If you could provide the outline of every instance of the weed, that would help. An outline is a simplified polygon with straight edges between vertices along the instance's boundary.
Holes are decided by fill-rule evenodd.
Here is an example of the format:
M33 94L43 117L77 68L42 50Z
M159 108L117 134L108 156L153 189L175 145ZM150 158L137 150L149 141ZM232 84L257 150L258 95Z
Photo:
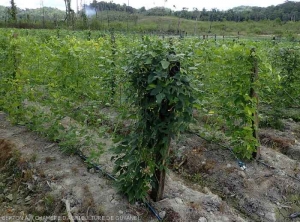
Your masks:
M288 154L287 153L289 149L295 142L294 140L288 139L282 137L276 136L269 134L265 133L261 133L259 136L262 144L272 147L274 149L279 151L284 154Z
M41 169L37 169L37 172L40 177L45 178L46 177L45 172Z
M78 168L75 166L74 165L71 169L72 172L76 174L79 172Z
M288 194L286 201L287 204L283 204L283 205L287 205L288 207L281 208L277 208L276 215L276 216L278 220L282 220L285 218L287 218L292 214L300 211L300 195L298 194L293 193L289 195Z
M35 153L33 153L30 157L29 161L32 162L36 162L37 158L37 154Z
M26 182L27 181L31 180L33 175L33 174L32 170L28 169L27 170L23 170L22 175L22 180Z
M57 158L53 157L47 156L49 157L45 157L45 163L48 163L53 161Z
M300 126L298 126L294 129L294 133L296 134L296 137L300 138Z
M197 174L192 175L191 180L196 183L199 184L203 184L203 179L200 173L195 173Z
M181 218L179 213L175 212L174 210L169 208L169 209L166 210L166 215L163 221L166 222L171 222L180 221Z
M99 205L97 211L97 215L102 216L104 216L105 215L104 210L102 205Z
M274 115L270 116L264 116L264 117L260 119L259 126L259 127L264 128L268 127L273 128L278 130L282 130L284 129L284 125L282 121L279 117L280 116Z
M0 139L0 167L4 166L7 161L13 157L13 153L14 145L9 141L4 139Z
M52 212L50 211L54 208L55 202L55 197L53 195L49 194L47 194L44 198L45 208L46 208L48 212Z
M185 165L185 166L189 172L193 174L202 173L207 173L209 174L214 169L216 162L213 160L206 160L202 154L202 152L195 152L195 150L191 150L193 151L189 151L186 156L187 156L187 162Z

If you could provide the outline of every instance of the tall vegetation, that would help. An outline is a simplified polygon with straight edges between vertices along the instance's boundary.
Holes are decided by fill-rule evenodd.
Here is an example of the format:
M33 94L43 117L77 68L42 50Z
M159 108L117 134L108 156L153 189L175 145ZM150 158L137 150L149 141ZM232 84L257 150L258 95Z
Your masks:
M71 8L71 0L64 0L65 4L66 12L65 22L66 20L68 25L69 25L73 24L74 20L74 12Z
M8 113L14 123L22 124L58 142L65 151L74 152L79 149L88 152L96 159L101 152L101 142L92 139L93 135L108 136L116 139L115 156L115 168L118 188L129 197L131 201L147 198L149 192L154 200L158 200L162 197L165 174L167 169L170 143L180 132L185 132L193 112L194 122L188 125L193 132L226 144L241 158L252 159L259 146L256 117L259 109L273 110L274 106L283 109L300 106L299 90L300 86L299 73L299 48L290 42L276 43L271 42L207 40L196 38L174 39L172 41L154 36L143 38L138 35L127 35L92 32L77 32L62 30L58 33L54 31L42 30L38 32L34 30L13 30L1 29L0 35L0 109ZM70 124L75 123L66 131L61 123L68 116ZM259 92L260 107L254 92ZM263 114L272 115L270 111Z
M15 22L17 21L17 7L14 1L15 0L11 0L11 2L10 0L11 6L9 10L9 13L12 21Z
M126 5L120 5L110 2L100 2L94 1L88 5L84 5L83 9L75 13L71 6L71 0L65 0L66 11L45 7L38 9L20 9L16 8L16 13L11 14L13 7L7 8L0 6L0 27L40 28L64 28L81 29L106 30L143 32L157 32L167 34L184 34L200 36L211 34L222 35L256 35L271 34L281 37L286 35L290 39L297 39L295 33L299 32L299 3L297 2L289 2L276 6L271 6L266 8L250 7L239 7L225 11L200 9L194 8L190 11L185 8L181 10L173 10L162 7L158 7L147 10L143 7L138 10Z
M192 110L194 99L187 71L180 68L180 60L184 59L183 54L176 55L176 48L166 42L160 40L152 41L147 37L139 46L131 51L131 59L126 69L130 83L130 89L137 112L138 121L129 137L124 139L116 149L118 156L115 162L116 163L115 172L119 173L118 182L119 189L128 196L130 201L142 199L146 198L148 191L151 190L151 196L156 201L161 200L163 195L165 179L169 156L170 145L171 139L186 128L192 116Z

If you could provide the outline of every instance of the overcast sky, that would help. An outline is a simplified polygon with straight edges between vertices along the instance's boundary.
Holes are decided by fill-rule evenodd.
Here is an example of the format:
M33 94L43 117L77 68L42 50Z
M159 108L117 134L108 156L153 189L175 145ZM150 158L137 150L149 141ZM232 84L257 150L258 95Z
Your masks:
M213 8L216 8L220 10L226 10L234 7L243 5L250 6L255 6L266 7L271 5L275 5L279 4L284 3L285 0L228 0L129 0L129 5L133 7L138 8L144 6L148 9L153 7L162 6L169 7L167 8L175 9L173 6L175 5L178 10L184 7L189 8L190 11L195 7L199 9L205 8L209 10ZM65 8L64 4L64 0L15 0L16 5L21 8L36 8L40 7L42 1L44 6L55 7L64 10ZM87 4L93 1L90 0L72 0L72 8L76 10L76 2L80 3L81 1ZM9 6L10 4L10 0L0 0L0 5ZM128 4L128 0L113 0L114 3L123 4ZM98 0L99 3L102 0Z

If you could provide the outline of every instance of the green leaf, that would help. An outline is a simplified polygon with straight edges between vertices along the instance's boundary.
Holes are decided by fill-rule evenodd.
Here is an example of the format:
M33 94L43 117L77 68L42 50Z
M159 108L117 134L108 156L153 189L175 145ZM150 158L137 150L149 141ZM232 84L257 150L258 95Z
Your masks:
M150 64L152 63L152 59L151 58L147 58L145 62L145 64L149 65Z
M152 74L148 76L148 84L152 83L152 82L158 78L158 76L154 74Z
M156 88L151 91L150 95L155 95L159 94L162 90L162 88L159 84Z
M157 103L161 103L164 98L165 98L165 94L164 93L160 93L157 95L156 96Z
M160 62L162 63L161 64L163 68L163 69L167 69L169 67L170 63L168 61L164 60Z
M156 53L152 51L151 50L150 55L153 57L157 56L156 55Z
M149 90L156 88L156 85L154 84L149 84L146 89Z

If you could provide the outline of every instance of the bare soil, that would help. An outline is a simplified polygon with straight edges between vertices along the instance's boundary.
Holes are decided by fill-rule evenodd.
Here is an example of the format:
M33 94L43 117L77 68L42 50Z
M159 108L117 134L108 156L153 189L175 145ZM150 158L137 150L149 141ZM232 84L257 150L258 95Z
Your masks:
M101 217L102 222L112 218L119 221L131 221L138 217L141 219L151 220L151 216L145 207L138 205L129 205L126 199L117 193L113 187L112 182L92 170L88 170L88 166L77 156L69 156L64 154L59 150L58 145L47 140L21 126L13 126L7 121L5 113L0 113L0 154L0 182L0 221L18 221L16 216L24 216L31 221L39 221L39 216L61 216L65 221L69 221L66 208L66 199L70 204L70 211L74 218L84 217L91 218L87 221L99 221L99 217L95 219L91 216ZM41 221L54 221L50 219ZM9 153L4 156L3 153Z
M212 144L201 138L195 135L186 135L178 144L174 144L173 153L180 153L173 161L173 167L177 170L177 174L194 184L200 184L202 188L208 187L214 193L221 197L223 201L238 211L240 216L249 221L300 221L300 163L299 124L290 119L283 121L284 125L284 131L266 128L260 130L260 136L262 145L261 150L262 150L260 162L256 161L246 162L247 170L241 170L236 159L229 150L223 148L215 144ZM183 162L181 169L177 166Z
M284 120L285 130L281 131L270 129L261 129L260 134L262 145L262 161L274 169L255 161L246 162L246 170L241 169L233 155L227 150L191 134L182 135L179 141L172 141L172 159L165 189L165 199L151 204L165 221L217 222L250 221L300 221L300 171L299 154L300 124L291 120ZM84 221L85 217L90 221L112 221L158 221L142 203L129 204L126 198L118 194L111 181L99 173L92 170L77 156L72 156L62 153L57 144L51 142L22 126L13 126L7 119L6 114L0 112L0 221L17 221L21 219L15 216L22 216L29 221L37 221L43 216L60 216L66 221L70 221L70 215L77 221ZM113 166L110 160L111 153L107 149L99 161L109 172ZM112 144L108 138L101 142L107 147ZM66 128L71 119L65 119L62 123ZM43 218L43 221L55 221L59 219L51 218ZM71 209L67 210L69 204Z

